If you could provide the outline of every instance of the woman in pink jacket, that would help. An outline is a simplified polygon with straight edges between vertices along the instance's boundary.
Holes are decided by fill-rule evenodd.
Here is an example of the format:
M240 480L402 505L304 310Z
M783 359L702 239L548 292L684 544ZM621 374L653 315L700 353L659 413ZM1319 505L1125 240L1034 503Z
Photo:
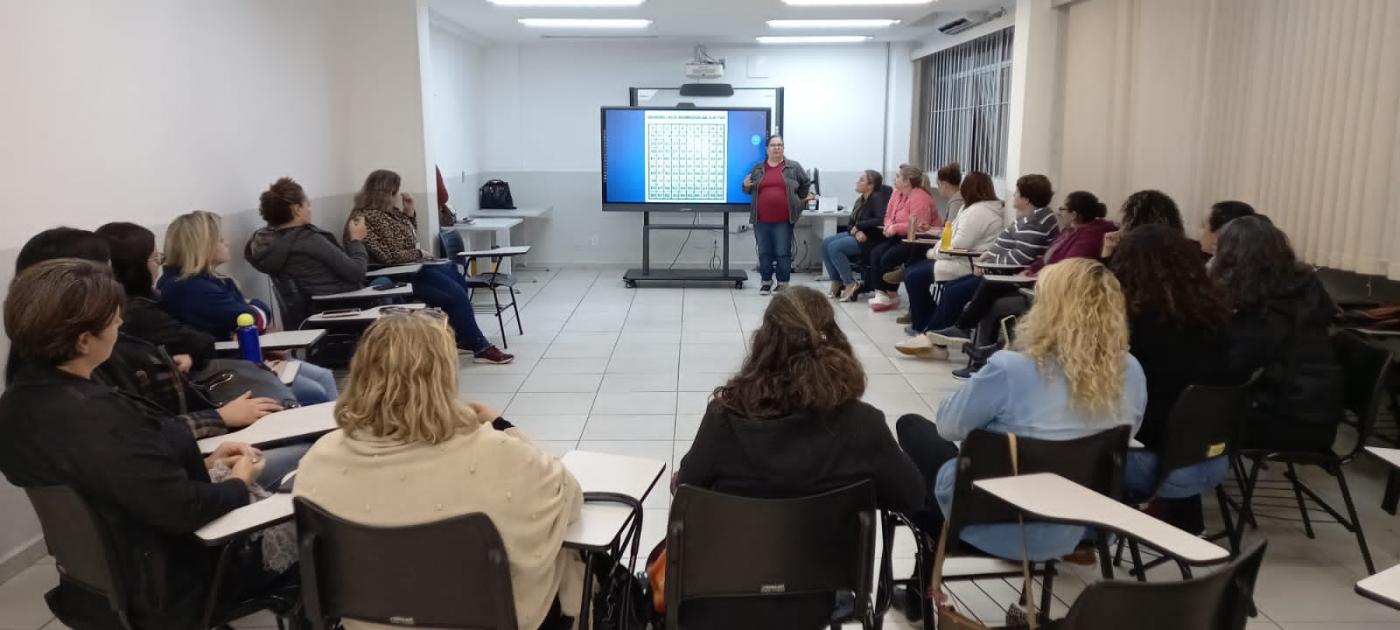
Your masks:
M873 249L869 259L874 269L871 276L874 287L879 293L869 302L873 311L880 312L890 310L899 306L898 285L887 282L882 278L884 274L899 267L916 255L923 256L923 248L905 242L912 224L915 232L925 232L942 223L929 190L930 184L926 175L922 169L908 164L900 166L895 179L895 191L891 197L885 214L883 233L886 239Z

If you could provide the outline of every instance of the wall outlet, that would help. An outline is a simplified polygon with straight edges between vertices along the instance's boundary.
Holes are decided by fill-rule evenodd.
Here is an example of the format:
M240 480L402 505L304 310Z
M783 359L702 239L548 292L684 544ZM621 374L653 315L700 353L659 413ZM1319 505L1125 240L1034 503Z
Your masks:
M599 247L599 235L593 235L590 239L591 246L595 247Z

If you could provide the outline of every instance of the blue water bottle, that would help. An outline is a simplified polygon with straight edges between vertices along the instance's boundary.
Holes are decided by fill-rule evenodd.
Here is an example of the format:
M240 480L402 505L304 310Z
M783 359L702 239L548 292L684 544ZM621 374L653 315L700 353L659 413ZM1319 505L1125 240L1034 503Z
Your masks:
M263 357L260 345L259 332L252 314L244 313L238 316L236 320L236 336L240 354L243 359L257 363L262 363Z

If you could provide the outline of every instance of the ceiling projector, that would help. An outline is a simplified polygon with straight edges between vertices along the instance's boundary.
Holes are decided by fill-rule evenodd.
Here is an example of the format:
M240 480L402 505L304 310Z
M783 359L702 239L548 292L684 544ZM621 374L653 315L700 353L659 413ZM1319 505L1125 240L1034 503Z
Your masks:
M723 77L724 65L722 62L689 62L685 64L685 77L696 79L716 79Z

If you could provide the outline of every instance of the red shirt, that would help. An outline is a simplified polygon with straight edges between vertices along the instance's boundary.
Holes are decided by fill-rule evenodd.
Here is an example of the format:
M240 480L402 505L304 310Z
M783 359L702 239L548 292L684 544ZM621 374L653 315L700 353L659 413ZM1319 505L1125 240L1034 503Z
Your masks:
M764 173L759 183L757 193L757 218L759 222L771 223L786 222L790 220L787 186L783 176L785 161L775 166L765 164Z

